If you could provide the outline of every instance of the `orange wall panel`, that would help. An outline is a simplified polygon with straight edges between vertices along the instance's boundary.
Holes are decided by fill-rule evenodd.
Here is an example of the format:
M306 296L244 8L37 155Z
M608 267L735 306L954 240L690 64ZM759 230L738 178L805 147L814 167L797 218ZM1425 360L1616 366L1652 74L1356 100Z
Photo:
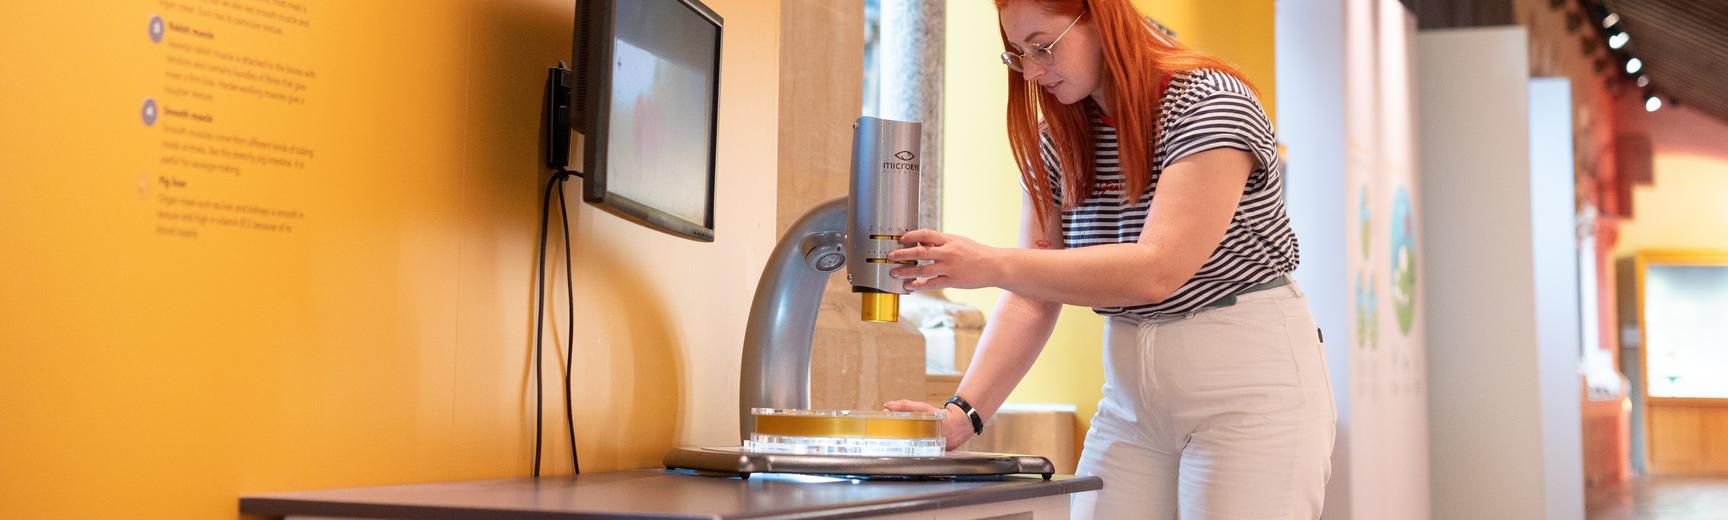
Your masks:
M8 7L15 28L2 34L0 97L12 104L0 125L0 353L0 518L233 518L239 495L254 492L527 475L532 451L533 389L529 383L534 263L542 172L536 157L544 68L570 57L573 0L439 0L423 2L160 0L89 7L82 3L28 2ZM563 357L550 352L575 335L575 430L587 471L653 466L672 445L736 442L736 377L745 314L761 263L774 243L772 198L774 143L750 137L776 134L779 1L707 0L726 20L720 111L716 243L702 244L660 235L579 203L579 181L570 185L577 323L570 331L561 302L549 308L546 409L547 472L570 472L557 386ZM550 283L563 283L562 266L552 264ZM152 40L153 15L161 18L161 41Z

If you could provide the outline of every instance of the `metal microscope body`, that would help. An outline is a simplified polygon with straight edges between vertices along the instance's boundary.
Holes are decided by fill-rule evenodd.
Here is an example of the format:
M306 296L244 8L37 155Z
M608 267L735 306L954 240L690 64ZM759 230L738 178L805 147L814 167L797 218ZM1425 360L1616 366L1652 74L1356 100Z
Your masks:
M918 227L918 180L921 164L921 123L860 117L855 124L849 196L820 204L798 219L779 240L760 277L748 318L741 369L740 406L740 437L745 440L754 429L753 408L806 409L810 407L809 378L812 345L817 314L829 275L844 266L853 291L862 294L862 319L869 321L898 321L898 296L908 294L904 281L888 275L897 264L886 259L905 233Z

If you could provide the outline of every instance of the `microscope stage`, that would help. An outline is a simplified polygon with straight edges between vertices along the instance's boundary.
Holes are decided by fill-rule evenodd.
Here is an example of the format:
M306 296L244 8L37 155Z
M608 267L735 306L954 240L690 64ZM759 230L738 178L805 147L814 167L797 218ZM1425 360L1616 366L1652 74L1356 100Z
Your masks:
M951 451L935 457L829 455L763 453L747 451L740 447L696 448L685 447L672 450L663 459L664 467L676 470L691 470L703 475L748 477L755 473L784 473L879 478L931 479L973 477L997 477L1021 474L1037 474L1048 480L1055 472L1053 464L1046 458L1034 456Z

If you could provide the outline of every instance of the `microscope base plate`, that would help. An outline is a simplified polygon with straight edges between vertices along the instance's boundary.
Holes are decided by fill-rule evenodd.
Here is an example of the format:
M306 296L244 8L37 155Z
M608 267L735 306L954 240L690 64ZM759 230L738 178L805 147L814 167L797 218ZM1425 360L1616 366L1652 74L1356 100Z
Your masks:
M1022 474L1037 474L1048 480L1055 473L1054 466L1048 458L1037 456L950 451L939 457L882 457L839 455L810 455L757 453L745 451L740 447L680 447L668 452L662 464L669 469L694 470L697 474L747 477L754 473L784 473L885 478L929 479L1002 476Z

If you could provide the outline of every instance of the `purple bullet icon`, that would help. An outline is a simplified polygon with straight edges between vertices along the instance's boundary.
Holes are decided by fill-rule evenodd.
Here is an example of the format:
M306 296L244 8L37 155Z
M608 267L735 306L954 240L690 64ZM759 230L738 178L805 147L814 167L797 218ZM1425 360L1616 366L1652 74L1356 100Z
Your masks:
M164 37L165 31L165 24L161 17L153 14L148 23L148 35L153 43L160 43Z
M144 103L141 110L141 116L143 121L146 126L151 126L156 120L158 116L158 107L156 103L153 99L147 98Z

